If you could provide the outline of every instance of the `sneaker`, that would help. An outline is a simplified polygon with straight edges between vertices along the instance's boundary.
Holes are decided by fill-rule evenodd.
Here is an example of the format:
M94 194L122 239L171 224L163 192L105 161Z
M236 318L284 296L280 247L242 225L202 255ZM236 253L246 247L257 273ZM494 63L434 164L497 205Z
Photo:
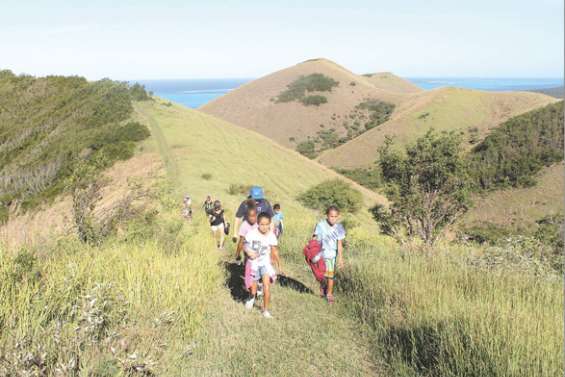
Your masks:
M273 318L271 314L268 310L264 310L262 313L263 317L269 319Z
M333 304L335 301L334 296L332 295L327 295L327 298L328 304Z
M248 299L245 303L245 309L248 310L252 310L254 306L255 298L250 298L252 299Z
M263 294L263 286L262 284L258 284L257 291L257 296L262 296Z

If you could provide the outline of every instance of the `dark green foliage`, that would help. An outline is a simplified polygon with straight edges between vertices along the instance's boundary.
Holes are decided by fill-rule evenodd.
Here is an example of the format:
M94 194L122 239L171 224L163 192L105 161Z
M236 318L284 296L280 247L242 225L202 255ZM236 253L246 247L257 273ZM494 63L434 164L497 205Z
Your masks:
M365 124L365 129L368 130L373 128L389 120L390 117L396 105L385 102L378 100L372 99L368 99L357 105L358 110L359 109L368 111L368 115L369 119Z
M314 142L310 140L306 140L308 141L303 141L297 144L296 149L296 151L305 156L311 159L315 158L316 157L318 153L316 151L316 146Z
M302 98L301 101L305 106L319 106L323 104L327 103L327 99L325 96L319 95L309 95Z
M552 215L549 215L537 221L538 228L534 233L534 237L546 245L551 247L554 251L556 255L561 255L564 247L564 218L563 214L556 214Z
M506 187L514 187L529 186L535 184L534 175L544 167L563 159L563 146L564 142L563 123L563 102L558 102L510 119L495 129L479 144L473 149L469 158L472 168L472 176L478 188L483 189L492 189Z
M151 98L147 92L144 86L137 83L136 83L130 87L130 91L132 99L136 101L141 101L150 100Z
M142 97L142 87L131 88L125 83L114 82L106 79L91 83L80 77L49 76L44 78L36 78L29 76L17 76L8 71L0 71L0 201L1 213L5 213L7 207L16 200L23 209L34 207L43 201L54 197L68 187L68 181L79 162L83 161L93 166L92 174L111 165L114 161L131 157L134 151L135 143L148 137L150 131L144 126L135 122L127 122L133 110L132 104L133 96Z
M362 197L361 193L351 187L351 186L344 181L337 179L322 182L303 193L297 198L301 203L307 207L318 210L323 211L330 205L336 205L342 212L354 212L358 211L362 204Z
M512 229L495 224L487 222L483 222L483 223L463 228L461 232L462 232L462 238L468 241L472 241L481 244L488 243L493 245L498 243L502 240L506 238L510 237L516 234Z
M356 86L356 82L355 81L351 81L349 85L352 86Z
M337 172L355 181L363 186L373 190L383 186L383 182L381 174L379 168L375 166L376 167L366 168L344 169L337 169Z
M211 180L212 178L212 174L208 173L205 173L201 175L201 178L205 180Z
M451 224L467 210L469 202L467 169L460 145L461 141L459 135L452 133L436 134L432 129L426 135L418 139L415 144L407 147L404 154L394 150L390 138L379 151L380 158L379 163L384 181L388 184L387 195L393 203L386 217L381 208L377 214L386 221L385 225L400 224L398 230L403 232L399 237L405 235L410 238L419 237L430 245L436 241L445 227Z
M329 77L319 73L315 73L307 76L302 76L287 86L286 90L279 94L275 102L285 102L300 101L307 105L304 101L307 92L330 92L332 88L338 85L338 82ZM309 102L313 101L315 103L307 103L314 105L317 101L319 105L328 101L322 102L318 101L324 101L320 98L312 99L306 101Z

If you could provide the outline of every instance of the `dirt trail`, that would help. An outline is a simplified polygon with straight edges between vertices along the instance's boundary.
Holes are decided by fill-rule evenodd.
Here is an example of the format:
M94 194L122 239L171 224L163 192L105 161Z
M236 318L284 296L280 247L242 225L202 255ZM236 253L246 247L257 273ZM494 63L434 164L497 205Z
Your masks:
M278 284L272 288L272 307L273 319L263 319L257 306L251 311L245 311L243 300L247 297L243 289L242 268L233 263L233 245L229 244L226 251L210 250L214 253L221 253L219 258L226 273L226 286L210 298L212 309L202 329L195 339L191 353L185 360L179 374L183 376L325 376L380 376L371 360L367 343L359 332L358 326L347 314L343 303L339 301L331 306L318 297L316 284L305 264L286 262L284 268L287 275L280 278ZM178 169L166 138L166 130L149 112L141 114L152 129L169 174L180 185L188 185L188 177L183 176L183 169ZM177 135L174 145L182 145L183 139ZM201 216L196 216L195 221L205 221ZM280 251L284 259L284 244Z

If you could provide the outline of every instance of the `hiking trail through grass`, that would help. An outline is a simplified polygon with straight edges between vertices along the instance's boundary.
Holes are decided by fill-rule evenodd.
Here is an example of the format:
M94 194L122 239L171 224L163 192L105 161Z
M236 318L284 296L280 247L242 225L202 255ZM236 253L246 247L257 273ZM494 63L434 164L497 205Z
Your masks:
M243 289L243 269L234 263L234 246L228 238L225 250L210 250L210 253L218 253L219 267L225 270L226 278L225 284L210 296L210 309L203 326L197 333L190 350L184 357L181 366L174 362L174 368L180 368L179 374L183 376L356 376L373 376L379 374L370 356L368 344L359 325L345 312L345 298L338 296L336 304L330 306L318 296L318 286L306 265L298 263L296 257L285 259L286 248L281 247L281 255L286 276L282 276L272 290L271 310L274 319L264 319L259 311L260 299L252 311L246 311L242 302L247 296ZM176 192L187 191L194 195L195 223L206 221L199 208L199 196L210 190L202 180L197 181L189 173L190 151L185 139L192 138L194 133L168 132L171 127L166 118L155 118L152 113L141 108L138 113L150 126L169 176L177 187ZM196 127L214 127L216 124L203 124L212 119L194 112L191 123L200 122ZM227 208L238 202L241 198L233 198L227 201Z

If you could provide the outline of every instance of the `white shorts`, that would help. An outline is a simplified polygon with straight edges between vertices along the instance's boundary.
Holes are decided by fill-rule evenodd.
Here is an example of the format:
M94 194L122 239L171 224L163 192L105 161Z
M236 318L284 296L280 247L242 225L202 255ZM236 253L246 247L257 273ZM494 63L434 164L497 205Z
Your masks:
M224 224L222 223L218 225L211 225L211 229L214 233L218 231L219 230L221 230L222 233L224 230Z

